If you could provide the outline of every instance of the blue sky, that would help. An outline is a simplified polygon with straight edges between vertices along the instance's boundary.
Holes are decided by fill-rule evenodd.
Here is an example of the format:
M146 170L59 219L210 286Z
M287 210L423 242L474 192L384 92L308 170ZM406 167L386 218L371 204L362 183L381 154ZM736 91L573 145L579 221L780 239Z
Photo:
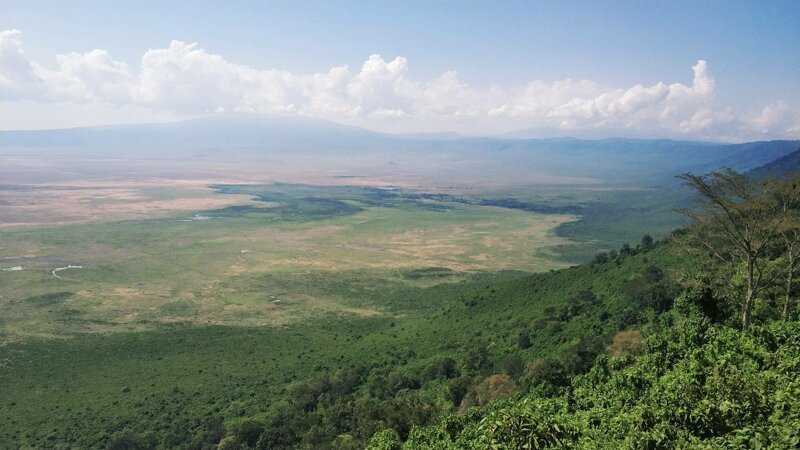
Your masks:
M5 50L21 48L39 84L49 85L45 94L9 84L10 74L0 86L0 128L38 128L171 119L231 110L306 115L388 131L433 131L449 129L489 133L529 127L551 134L603 134L657 135L729 140L796 136L800 131L800 2L673 1L667 2L501 2L497 1L387 2L328 1L324 2L156 2L0 1L0 30L20 30L16 35L6 34ZM175 59L201 49L205 56L217 56L228 65L221 69L216 59L190 65L193 71L212 73L196 87L215 92L212 101L195 103L158 97L174 87L143 85L144 55L149 49L170 49L172 40L198 44L191 50L172 48ZM85 55L95 49L105 50L109 61L126 64L125 95L104 78L104 89L76 84L98 82L96 74L76 81L82 70L66 71L56 60L56 55ZM692 89L698 61L714 88L687 93L679 86ZM346 65L349 72L312 86L307 78ZM362 69L372 54L382 56L374 68L383 75L366 81ZM216 91L241 79L252 90ZM290 74L294 80L276 80L268 71ZM155 72L150 75L181 79L185 74ZM439 82L448 71L458 72L443 83ZM385 68L397 57L403 58L394 68ZM630 90L638 85L651 91Z

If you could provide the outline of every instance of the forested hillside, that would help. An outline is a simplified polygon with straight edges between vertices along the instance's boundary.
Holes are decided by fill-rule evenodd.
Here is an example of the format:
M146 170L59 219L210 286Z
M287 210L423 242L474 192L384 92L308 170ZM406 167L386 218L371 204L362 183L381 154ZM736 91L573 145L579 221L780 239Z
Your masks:
M764 165L754 169L748 173L757 178L762 178L771 175L776 176L787 175L800 172L800 148L797 150Z
M800 197L797 172L777 172L762 181L727 170L703 176L684 174L681 178L698 192L700 208L686 211L695 221L694 225L671 237L669 248L683 249L688 258L675 267L682 275L668 283L680 294L660 293L662 309L649 307L646 321L617 333L586 374L564 378L562 368L542 360L529 361L523 373L528 377L527 392L482 408L473 408L443 417L436 425L416 427L405 438L388 429L376 434L370 442L370 449L597 448L796 448L800 443L800 326L796 304L797 289L794 283ZM479 385L478 393L509 392L498 374Z
M800 369L800 322L782 321L754 327L747 333L713 322L696 308L699 295L681 296L681 307L658 318L659 329L641 344L627 342L631 334L619 335L607 354L600 356L587 374L576 377L566 385L550 374L539 375L538 383L528 395L494 403L487 410L473 409L461 414L447 415L437 425L413 428L403 446L392 429L379 433L370 442L370 449L601 448L796 448L800 441L800 384L797 374ZM540 374L544 365L534 362L528 365L526 372Z

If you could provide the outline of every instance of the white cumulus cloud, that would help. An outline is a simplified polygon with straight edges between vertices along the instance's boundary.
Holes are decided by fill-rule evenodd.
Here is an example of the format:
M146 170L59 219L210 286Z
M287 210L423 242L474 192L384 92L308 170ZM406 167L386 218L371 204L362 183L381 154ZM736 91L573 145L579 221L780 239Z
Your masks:
M756 114L752 115L751 120L748 122L754 132L760 133L765 135L774 134L796 135L800 134L800 111L792 108L782 101L776 101L767 105L760 111Z
M591 130L732 139L745 136L797 136L800 132L798 108L777 100L756 111L735 112L715 98L715 80L705 60L696 61L691 84L659 82L649 86L639 84L629 87L605 86L590 80L533 80L520 86L491 85L478 89L460 80L457 71L447 71L429 81L409 78L409 60L400 56L388 60L376 54L370 56L357 71L343 65L320 73L300 74L270 69L259 69L227 61L223 56L207 52L197 44L173 40L168 47L147 50L139 63L133 66L113 59L105 49L56 56L56 69L49 70L26 57L20 30L0 31L0 101L69 102L76 104L105 104L120 107L135 107L186 115L238 111L323 118L388 130L419 131L445 130L493 132L519 128L550 129L563 134Z
M20 30L9 30L0 32L0 100L16 100L28 98L39 98L44 87L44 81L36 75L37 69L27 58L22 48L21 34Z

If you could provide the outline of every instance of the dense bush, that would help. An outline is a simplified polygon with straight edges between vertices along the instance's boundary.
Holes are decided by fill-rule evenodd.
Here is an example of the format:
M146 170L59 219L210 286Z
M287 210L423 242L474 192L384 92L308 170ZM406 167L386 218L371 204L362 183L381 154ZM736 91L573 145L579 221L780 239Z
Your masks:
M531 395L518 400L494 403L488 413L446 417L437 424L412 430L402 448L413 449L458 448L749 448L796 448L800 443L800 329L800 322L778 322L751 328L747 333L722 325L714 325L704 317L678 318L677 324L651 336L638 357L601 355L587 374L575 378L569 388L554 396ZM383 435L383 441L377 438L370 443L370 448L398 448L400 441L391 441L394 447L379 447L388 439ZM532 372L542 371L546 364L540 360L528 367ZM454 421L460 424L455 430L450 424Z

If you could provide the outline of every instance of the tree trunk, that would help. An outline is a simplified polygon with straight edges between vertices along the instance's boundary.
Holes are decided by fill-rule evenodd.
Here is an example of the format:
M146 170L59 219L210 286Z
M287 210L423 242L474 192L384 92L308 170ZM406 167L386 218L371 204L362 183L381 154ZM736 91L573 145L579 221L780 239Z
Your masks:
M793 285L794 259L793 249L793 245L790 245L788 249L788 273L786 286L785 301L783 306L782 317L785 320L788 316L789 306L790 302L790 298Z
M754 257L748 254L747 265L747 291L742 316L742 326L743 330L747 330L750 325L750 317L755 295L754 280Z

